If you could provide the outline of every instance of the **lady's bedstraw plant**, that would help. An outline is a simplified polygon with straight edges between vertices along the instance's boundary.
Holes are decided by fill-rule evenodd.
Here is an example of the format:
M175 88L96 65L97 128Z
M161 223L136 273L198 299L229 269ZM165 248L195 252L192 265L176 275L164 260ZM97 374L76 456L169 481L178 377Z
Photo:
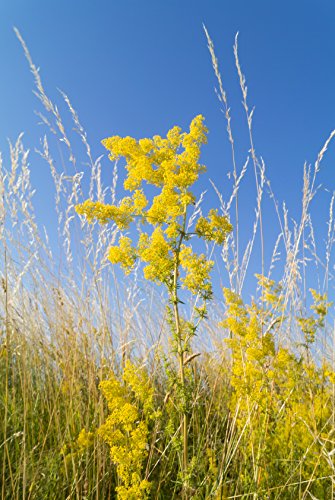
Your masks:
M127 275L132 269L138 259L145 264L144 271L145 278L165 286L168 292L169 302L168 309L175 350L179 364L179 381L181 394L182 434L183 447L182 474L185 479L188 460L188 434L185 362L191 340L201 319L206 316L206 303L212 296L210 273L213 263L205 255L194 252L190 241L193 236L221 245L232 228L226 217L218 215L217 210L210 210L207 217L195 216L194 209L196 198L191 188L206 169L199 163L201 146L207 142L207 129L203 123L204 117L200 115L192 120L189 133L183 133L180 127L173 127L167 134L166 138L156 135L151 139L146 138L138 140L131 137L122 138L118 136L111 137L101 141L110 153L109 157L113 162L123 157L126 162L127 175L123 187L132 194L122 199L119 205L109 205L89 200L77 207L77 213L86 216L89 222L96 220L103 224L113 221L122 233L130 228L131 223L136 221L140 230L138 241L121 234L117 246L112 246L109 251L109 260L114 264L119 264ZM182 320L180 312L180 286L197 296L199 305L196 310L196 317L193 323ZM147 184L159 189L157 195L148 197L144 191ZM193 231L189 229L191 215Z
M277 324L284 328L283 297L281 286L261 275L257 275L262 292L260 305L254 303L250 306L245 305L242 298L228 289L223 289L227 306L226 319L220 324L230 332L230 337L225 339L226 344L230 347L232 356L232 373L230 381L233 390L229 402L230 410L236 417L236 424L241 436L240 440L244 463L240 479L244 490L259 488L265 492L271 479L276 478L274 485L279 483L279 478L289 475L289 463L297 464L291 476L297 471L301 477L312 477L315 471L315 456L320 477L331 475L331 468L325 450L326 444L332 442L334 429L332 415L333 381L334 373L330 366L324 363L320 367L311 359L310 350L320 330L325 327L326 316L331 303L327 301L327 296L312 290L313 302L311 308L313 315L296 318L304 337L303 350L299 355L275 340ZM326 498L322 483L314 487L319 489L318 498Z
M147 444L149 431L147 426L160 415L154 408L154 394L145 370L138 369L128 361L125 364L122 383L111 373L109 379L101 382L100 387L107 401L109 411L109 415L105 423L98 430L99 435L110 445L110 457L116 465L119 484L116 488L119 500L138 500L146 498L151 486L148 480L142 477L143 464L148 455Z

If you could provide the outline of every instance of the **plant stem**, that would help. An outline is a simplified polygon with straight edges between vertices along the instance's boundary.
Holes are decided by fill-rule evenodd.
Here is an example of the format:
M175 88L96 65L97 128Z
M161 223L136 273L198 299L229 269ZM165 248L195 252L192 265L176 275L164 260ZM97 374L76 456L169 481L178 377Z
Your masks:
M183 406L183 410L181 416L181 428L183 448L182 461L182 474L183 482L186 475L188 464L188 429L187 404L185 394L185 377L184 360L185 346L183 342L179 310L178 284L180 261L180 252L182 243L185 236L186 222L186 207L183 218L183 226L175 253L175 263L173 277L172 298L175 322L175 332L177 343L180 382L182 390ZM186 498L184 485L183 487L183 498Z

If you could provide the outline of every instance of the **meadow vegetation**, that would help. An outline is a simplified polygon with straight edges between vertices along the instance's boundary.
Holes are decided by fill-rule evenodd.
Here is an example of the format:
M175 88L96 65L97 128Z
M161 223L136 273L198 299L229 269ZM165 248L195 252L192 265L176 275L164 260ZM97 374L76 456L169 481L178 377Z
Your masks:
M9 148L8 158L0 156L1 251L0 416L1 499L248 499L332 499L335 494L335 381L334 326L332 322L332 248L334 240L333 195L329 201L328 232L324 248L315 238L311 205L318 192L317 179L323 158L335 132L331 132L312 167L304 166L301 218L294 222L276 200L261 156L256 153L246 84L239 59L236 37L234 52L248 131L249 153L243 166L238 165L230 111L212 41L205 29L231 152L232 188L226 202L217 185L207 186L216 194L217 204L204 211L206 194L193 189L201 173L202 185L206 185L206 169L200 162L201 150L206 147L207 130L203 116L197 114L186 131L175 125L166 135L140 139L111 137L102 141L113 163L105 162L113 174L111 185L102 185L103 158L94 159L85 132L67 96L62 93L72 124L72 131L47 93L20 33L16 32L31 68L42 110L39 114L46 131L37 153L48 166L54 183L58 246L49 242L48 228L41 228L33 203L34 190L30 179L29 154L21 135ZM242 227L240 198L248 171L252 170L255 184L255 217L251 228ZM268 247L263 209L265 196L273 205L279 234L272 249ZM244 292L244 286L254 253L260 256L253 294ZM222 296L213 293L213 284L219 274L223 284ZM89 166L89 175L77 170L84 157ZM60 170L55 155L61 150L64 161ZM125 196L115 196L121 178ZM79 136L82 150L72 145ZM250 234L247 244L241 232ZM266 268L265 254L272 256Z

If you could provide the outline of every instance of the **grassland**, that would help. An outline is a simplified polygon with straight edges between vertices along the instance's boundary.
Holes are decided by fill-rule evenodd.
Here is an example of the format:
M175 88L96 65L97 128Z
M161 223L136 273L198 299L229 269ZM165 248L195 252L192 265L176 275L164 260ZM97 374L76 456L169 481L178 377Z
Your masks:
M235 45L235 56L250 142L250 155L242 169L237 165L230 110L211 39L206 32L231 148L233 186L226 202L215 185L217 206L235 227L219 252L209 247L208 252L217 252L215 271L224 276L225 294L212 301L184 362L186 380L183 396L187 401L187 468L183 468L183 448L180 416L183 412L177 364L165 308L166 297L160 288L143 280L140 266L126 279L109 262L105 254L119 235L116 225L89 224L75 213L75 206L86 198L116 204L116 188L120 174L116 163L111 186L103 187L101 159L93 159L85 132L67 96L62 94L75 130L70 133L57 107L47 96L39 74L18 32L36 84L36 92L43 109L40 115L47 129L39 153L54 181L58 247L49 243L48 230L40 227L33 203L34 189L30 180L29 155L21 135L0 162L1 217L0 232L1 272L0 305L0 427L1 499L111 499L115 498L274 499L334 499L335 480L334 469L335 443L334 428L335 367L331 296L334 195L330 200L326 243L315 241L311 203L317 193L317 178L325 153L335 131L327 138L313 166L304 170L300 220L292 222L285 206L279 206L267 176L265 164L256 153L246 84L238 57L237 39ZM254 223L250 229L241 227L239 202L247 169L254 172L256 194ZM278 235L274 248L269 251L263 219L264 197L273 201ZM260 255L259 275L252 299L242 291L254 252ZM67 159L65 170L56 169L55 144L60 146ZM181 310L186 319L192 316L196 302L191 296ZM79 160L74 152L72 135L80 138L82 150ZM89 179L76 169L84 158L90 167ZM309 275L320 277L318 289L308 292ZM241 231L251 234L246 245L242 246ZM272 254L270 265L265 268L264 252ZM194 210L201 214L201 197Z

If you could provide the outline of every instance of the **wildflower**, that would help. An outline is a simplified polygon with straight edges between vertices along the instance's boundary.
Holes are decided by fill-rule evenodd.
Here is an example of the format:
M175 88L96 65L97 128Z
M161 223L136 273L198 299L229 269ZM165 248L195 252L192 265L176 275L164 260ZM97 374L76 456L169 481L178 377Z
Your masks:
M123 377L123 385L112 373L108 380L100 382L100 388L107 401L109 412L106 422L98 428L98 433L110 447L110 455L117 468L117 473L121 483L116 489L119 499L131 499L138 500L147 498L151 485L143 476L142 471L144 462L148 454L148 422L158 416L154 409L153 392L146 374L144 370L140 370L127 361ZM142 411L139 410L138 403L142 404Z

